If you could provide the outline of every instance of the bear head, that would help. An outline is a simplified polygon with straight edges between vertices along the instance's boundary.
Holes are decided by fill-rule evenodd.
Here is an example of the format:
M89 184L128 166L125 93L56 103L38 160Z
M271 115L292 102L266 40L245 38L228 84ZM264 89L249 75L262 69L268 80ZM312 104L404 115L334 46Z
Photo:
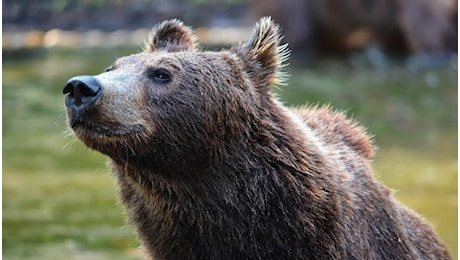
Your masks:
M271 87L282 82L283 74L280 70L288 56L287 45L280 45L281 38L278 27L270 18L264 17L256 24L252 34L247 42L233 46L229 49L216 52L199 50L192 31L177 20L168 20L154 27L145 45L143 52L119 58L101 74L93 76L78 76L69 80L62 93L67 94L66 101L68 123L76 136L89 147L109 156L116 162L121 163L135 162L145 166L165 168L165 164L174 164L176 168L189 168L195 166L209 166L212 161L221 160L233 143L243 143L243 146L252 140L261 141L270 137L261 130L261 124L268 120L277 102L270 92Z

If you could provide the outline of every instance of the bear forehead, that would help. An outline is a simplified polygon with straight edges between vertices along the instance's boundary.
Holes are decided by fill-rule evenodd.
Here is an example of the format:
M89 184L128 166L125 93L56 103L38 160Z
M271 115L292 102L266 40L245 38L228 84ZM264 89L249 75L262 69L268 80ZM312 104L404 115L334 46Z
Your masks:
M126 68L131 67L134 69L138 69L142 67L162 67L174 69L185 69L184 66L198 66L207 67L212 64L213 68L217 65L223 66L221 61L228 55L226 52L172 52L174 53L166 52L156 52L152 53L140 53L118 58L113 65L114 68Z

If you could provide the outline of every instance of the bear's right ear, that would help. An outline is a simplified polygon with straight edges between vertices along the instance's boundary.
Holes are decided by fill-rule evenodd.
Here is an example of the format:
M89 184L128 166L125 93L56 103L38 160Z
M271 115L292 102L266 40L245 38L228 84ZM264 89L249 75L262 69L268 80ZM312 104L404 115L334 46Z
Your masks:
M196 47L196 40L190 27L184 26L182 22L176 19L173 19L162 22L153 28L145 44L144 49L145 52L153 52L157 50L164 50L168 52L194 51Z
M242 50L239 49L242 54L243 58L251 63L257 64L258 68L254 70L253 74L257 76L262 86L272 86L278 84L283 84L286 76L281 70L285 65L284 62L289 58L289 49L287 48L287 44L282 45L280 44L282 37L280 34L280 27L276 24L273 21L270 17L262 17L255 26L252 34L248 41L242 46Z

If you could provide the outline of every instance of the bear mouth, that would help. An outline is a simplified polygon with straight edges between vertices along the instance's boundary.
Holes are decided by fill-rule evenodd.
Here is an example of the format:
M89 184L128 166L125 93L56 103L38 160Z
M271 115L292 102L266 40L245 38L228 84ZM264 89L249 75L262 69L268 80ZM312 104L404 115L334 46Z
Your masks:
M86 136L90 135L93 136L95 134L101 138L106 137L122 137L134 135L142 133L144 130L144 128L141 124L125 125L115 123L111 123L105 124L95 123L88 121L75 120L71 120L70 125L73 130L78 134L80 133Z

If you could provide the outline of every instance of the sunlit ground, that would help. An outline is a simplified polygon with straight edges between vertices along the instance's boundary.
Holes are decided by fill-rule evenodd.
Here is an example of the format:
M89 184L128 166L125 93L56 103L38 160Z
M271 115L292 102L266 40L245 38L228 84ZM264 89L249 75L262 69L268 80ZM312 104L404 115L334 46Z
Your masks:
M131 227L125 224L122 208L117 204L116 187L112 179L104 156L89 151L68 134L65 123L62 88L66 80L74 75L99 73L113 61L115 57L137 51L132 48L109 49L95 48L91 49L69 50L56 49L15 52L3 51L3 259L139 259L137 248L139 244ZM289 68L291 77L289 86L276 90L283 101L288 104L299 105L307 101L317 104L329 103L357 119L372 132L379 147L374 163L375 174L388 186L395 190L396 197L424 216L448 245L453 258L457 259L457 69L449 65L430 69L410 70L400 66L377 69L367 66L351 68L345 61L326 61L309 68Z

